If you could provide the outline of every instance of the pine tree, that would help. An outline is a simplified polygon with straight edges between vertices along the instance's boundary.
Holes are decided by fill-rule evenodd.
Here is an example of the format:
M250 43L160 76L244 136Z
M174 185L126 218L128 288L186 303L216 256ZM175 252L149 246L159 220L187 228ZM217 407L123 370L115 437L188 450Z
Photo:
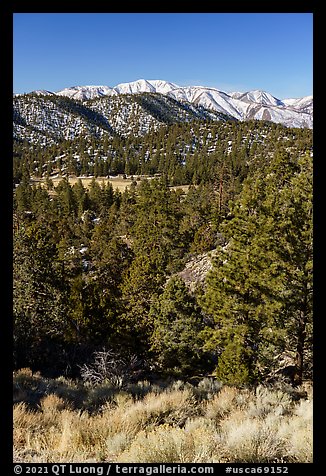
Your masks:
M277 236L277 255L282 264L284 279L283 283L284 289L283 293L284 307L284 325L287 337L286 348L295 353L295 374L293 378L295 383L301 384L305 370L310 371L312 364L312 334L313 312L313 212L312 181L313 177L312 160L309 153L299 157L297 171L287 179L284 187L280 192L279 198L282 205L280 210L275 210L274 221L279 224L279 230Z
M228 246L220 249L212 272L208 278L208 286L204 304L205 310L215 318L215 328L211 335L211 345L217 349L220 356L217 368L218 376L228 382L245 382L260 379L270 370L277 355L284 350L291 350L297 353L297 371L294 380L299 383L302 379L304 346L307 340L306 332L311 322L311 294L312 290L311 267L312 263L311 230L311 166L308 155L298 161L286 155L276 155L266 170L258 170L255 176L246 180L240 197L231 210L231 217L223 224L222 231L228 241Z
M58 360L56 354L51 345L55 343L62 343L69 324L66 319L66 308L64 288L64 278L57 264L57 252L55 243L45 221L38 223L24 224L14 233L13 304L14 326L14 342L15 364L19 366L29 366L39 368L45 365L51 366Z
M74 185L72 188L74 194L74 198L76 203L78 217L80 217L83 213L83 212L89 208L90 202L87 191L86 190L83 184L81 179L78 179L78 180Z
M102 193L101 188L97 180L93 177L91 181L88 193L89 197L90 204L90 208L98 215L100 212L101 207Z
M178 277L173 277L168 282L163 292L156 301L152 304L149 315L150 320L153 321L153 332L151 338L151 350L157 363L165 372L174 373L177 375L194 374L204 366L204 353L202 349L203 343L200 333L204 327L201 317L200 309L196 302L194 297L190 295L182 279Z
M67 216L74 216L77 210L75 198L72 188L67 178L63 178L60 182L56 188L57 197L57 201L61 214Z
M123 298L126 304L125 320L137 338L134 343L139 342L139 347L146 348L148 344L148 338L152 329L152 324L148 318L149 311L151 304L161 292L167 272L171 269L181 252L183 243L179 240L177 210L178 204L175 200L176 196L169 191L166 183L154 180L141 183L134 209L134 221L129 231L134 257L123 285Z
M23 178L22 182L18 185L15 191L14 202L14 206L18 213L29 211L31 210L33 191L28 179L27 178Z
M208 184L195 187L190 187L186 196L182 202L182 217L180 223L180 227L179 231L188 250L193 253L201 253L210 250L215 247L215 227L212 222L214 205L216 201L216 195L212 185Z

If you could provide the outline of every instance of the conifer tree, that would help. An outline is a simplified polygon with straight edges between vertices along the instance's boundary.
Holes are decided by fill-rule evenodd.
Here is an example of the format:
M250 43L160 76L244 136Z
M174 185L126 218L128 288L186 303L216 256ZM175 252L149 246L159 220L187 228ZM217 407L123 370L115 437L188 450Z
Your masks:
M73 185L75 186L72 187L75 199L77 210L78 216L80 217L84 211L88 209L89 205L89 199L88 194L83 184L81 179L77 179L79 180Z
M76 212L76 204L74 194L71 186L67 178L61 180L56 189L57 195L57 202L59 206L60 212L62 215L69 216L74 216Z
M194 297L190 295L183 281L180 277L173 277L168 282L163 292L156 301L152 304L149 315L150 320L153 321L153 332L151 338L151 351L153 352L155 360L164 371L168 372L172 372L177 375L194 374L198 372L198 368L202 368L204 353L202 349L203 342L200 333L203 328L200 309L196 302Z
M58 359L51 351L51 344L57 342L63 342L68 325L66 318L66 309L64 289L64 278L57 264L57 253L56 246L50 231L47 227L47 223L43 221L39 223L24 224L14 233L13 304L14 328L14 348L16 365L21 366L41 367L45 364L51 366Z
M33 195L33 191L28 179L27 178L23 178L21 182L17 187L15 191L14 202L14 206L18 213L20 212L29 211L31 210L32 199Z
M215 318L215 328L212 332L210 343L220 355L216 374L223 380L235 383L259 380L270 370L277 355L284 350L295 351L297 359L295 382L302 380L304 347L307 339L306 333L311 323L311 296L312 290L311 267L312 254L311 233L311 166L308 155L298 160L286 155L276 155L266 170L258 170L255 176L246 180L239 200L232 206L231 215L221 228L229 244L220 250L209 278L204 304L205 310Z
M295 374L293 378L295 383L301 384L305 371L310 371L312 366L313 305L313 195L312 183L313 175L311 154L307 153L299 158L296 172L286 179L284 186L279 195L281 205L280 210L275 209L274 221L278 224L277 243L276 249L278 258L282 264L283 276L283 321L286 332L286 349L290 350L295 353Z
M138 337L139 346L148 347L148 338L151 332L152 323L148 319L148 314L152 302L162 290L167 270L171 268L178 257L183 245L180 241L178 231L179 226L176 211L175 195L170 192L165 182L152 180L141 184L134 209L135 213L134 222L130 229L130 236L134 257L123 285L123 298L126 304L125 318L131 328Z
M91 181L88 193L90 202L90 207L96 214L100 214L102 196L102 192L101 187L96 179L93 177Z

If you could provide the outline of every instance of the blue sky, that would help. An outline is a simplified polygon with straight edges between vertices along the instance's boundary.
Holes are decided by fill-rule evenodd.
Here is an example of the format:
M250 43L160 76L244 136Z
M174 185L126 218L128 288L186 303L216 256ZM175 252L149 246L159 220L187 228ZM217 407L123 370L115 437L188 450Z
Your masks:
M113 87L119 83L142 79L162 79L176 83L181 86L196 85L215 87L227 92L262 89L281 99L292 97L300 97L312 94L313 42L313 13L84 13L16 13L14 17L14 36L13 40L14 80L13 89L16 94L39 89L55 91L75 85L105 85Z

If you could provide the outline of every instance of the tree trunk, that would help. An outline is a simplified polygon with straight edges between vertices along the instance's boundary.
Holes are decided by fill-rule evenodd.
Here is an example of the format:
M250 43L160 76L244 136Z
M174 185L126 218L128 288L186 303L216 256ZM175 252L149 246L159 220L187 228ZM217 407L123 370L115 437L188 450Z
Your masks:
M304 311L300 311L300 315L298 324L297 337L296 355L295 364L295 373L293 379L294 385L301 385L303 377L304 354L304 350L306 335L306 326L307 320L306 307L306 303L305 301Z

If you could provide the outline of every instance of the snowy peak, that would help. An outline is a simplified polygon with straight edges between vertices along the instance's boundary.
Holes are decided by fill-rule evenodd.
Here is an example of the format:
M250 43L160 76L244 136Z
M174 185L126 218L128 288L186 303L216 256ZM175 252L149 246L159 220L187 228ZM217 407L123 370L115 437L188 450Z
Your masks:
M313 96L307 96L302 98L288 99L284 99L283 102L285 105L289 107L300 111L304 111L312 114L313 110Z
M229 92L229 94L228 92L229 96L235 99L237 99L241 97L244 93L242 92Z
M269 93L261 90L254 90L244 93L236 98L240 100L249 103L256 103L261 105L276 106L282 106L284 105L282 101L276 98Z
M157 93L166 95L175 89L180 87L174 83L162 80L149 80L141 79L139 80L127 83L121 83L114 87L114 90L121 94L137 94L145 92Z
M158 93L162 94L166 94L170 92L175 89L179 88L179 86L177 84L169 82L162 80L148 80L148 84L149 83L155 88L155 92Z
M52 92L47 90L37 90L32 92L34 93L34 94L42 96L52 95L56 94Z
M142 79L139 80L127 83L121 83L114 87L115 91L121 94L135 94L143 92L156 92L156 89L149 81Z
M117 95L117 92L113 88L106 86L96 86L93 85L89 86L76 86L64 89L55 93L61 96L66 96L72 99L82 100L80 101L97 98L102 96L106 96Z
M171 91L179 87L179 86L173 83L161 80L149 80L141 79L136 81L125 83L121 83L112 88L107 86L75 86L63 89L57 92L56 94L74 99L85 100L93 99L104 96L110 96L120 94L137 94L145 92L158 93L166 95Z
M29 93L14 93L14 97L24 96L25 94L30 95L45 96L51 95L55 95L56 93L46 90L35 90Z

